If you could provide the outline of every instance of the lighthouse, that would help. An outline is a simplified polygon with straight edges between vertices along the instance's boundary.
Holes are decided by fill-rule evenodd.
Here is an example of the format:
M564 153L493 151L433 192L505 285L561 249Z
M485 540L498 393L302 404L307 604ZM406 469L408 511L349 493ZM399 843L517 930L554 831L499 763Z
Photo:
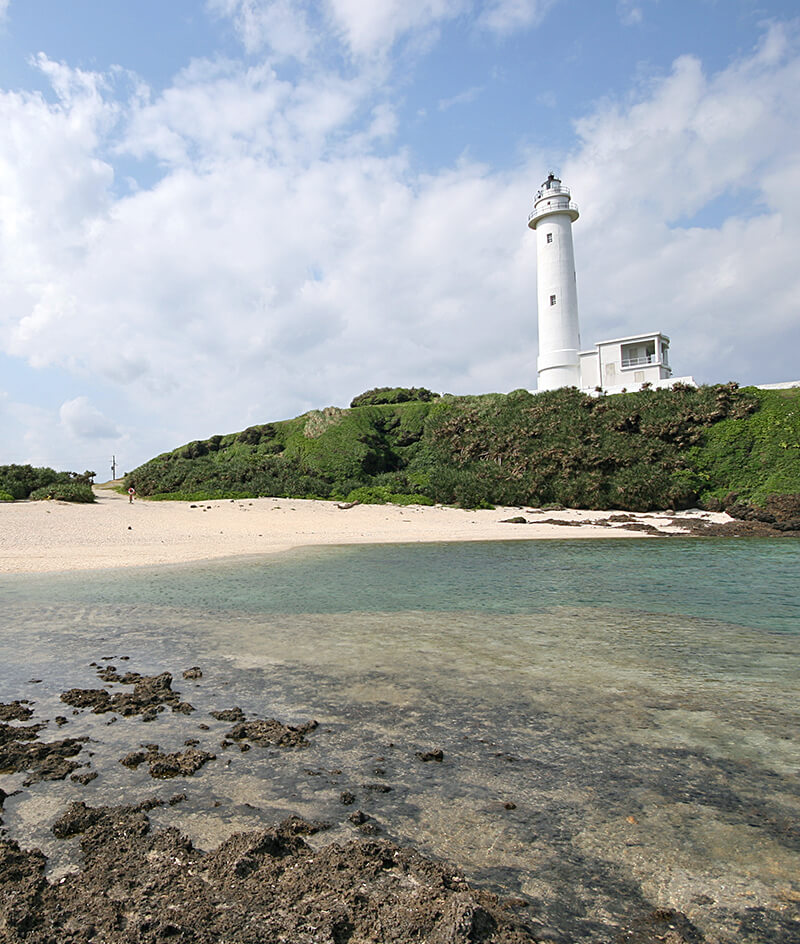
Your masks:
M551 172L535 196L533 207L528 219L528 226L536 232L537 248L537 286L539 351L537 364L538 390L550 390L568 386L581 387L580 346L576 278L572 230L572 223L579 218L578 206L570 200L570 190Z

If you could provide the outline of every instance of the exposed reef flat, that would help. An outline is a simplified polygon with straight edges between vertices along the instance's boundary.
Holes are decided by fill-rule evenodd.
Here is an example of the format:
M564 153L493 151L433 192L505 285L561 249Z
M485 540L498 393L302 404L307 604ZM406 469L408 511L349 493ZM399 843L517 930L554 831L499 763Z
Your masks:
M0 771L9 776L0 792L0 815L8 820L0 830L0 940L5 944L117 942L255 942L287 940L301 944L412 942L443 944L601 941L605 944L728 944L740 940L789 944L800 925L790 914L749 907L738 918L744 937L711 935L683 913L648 900L635 881L596 872L573 851L547 867L587 890L582 904L543 900L537 895L512 893L488 881L482 886L468 883L458 865L428 856L398 839L385 798L408 792L391 757L375 756L368 783L352 769L322 769L316 749L331 737L329 726L312 719L293 724L224 705L223 697L238 700L236 691L209 690L208 676L197 665L183 673L190 690L175 690L171 671L152 675L120 670L107 658L91 663L84 687L65 689L58 700L72 711L56 725L89 723L92 736L57 740L47 737L50 720L33 701L18 699L0 705ZM305 778L325 778L341 792L322 820L291 814L291 775L287 780L286 816L260 828L228 831L212 845L192 841L169 810L194 805L189 819L224 804L211 800L206 772L231 770L257 753L267 758L274 777L295 757ZM25 839L25 817L15 813L29 796L34 808L49 795L45 825L53 844L68 848L69 867L53 870L47 854ZM450 754L431 742L424 750L402 741L385 747L420 768L422 778L446 769ZM128 785L112 804L98 803L104 781L121 776ZM507 797L485 799L499 818L516 814L517 804ZM542 816L535 823L536 833L561 830L560 815ZM708 789L681 776L674 786L684 797ZM794 844L792 824L773 823L785 843ZM522 766L518 755L495 752L495 762ZM246 779L249 801L259 803L258 782ZM74 799L76 790L94 790L92 803ZM737 808L722 784L718 802ZM72 801L57 802L64 783L69 787ZM115 752L103 749L103 737L114 737ZM156 729L160 744L140 740ZM755 807L746 814L754 823L763 817Z

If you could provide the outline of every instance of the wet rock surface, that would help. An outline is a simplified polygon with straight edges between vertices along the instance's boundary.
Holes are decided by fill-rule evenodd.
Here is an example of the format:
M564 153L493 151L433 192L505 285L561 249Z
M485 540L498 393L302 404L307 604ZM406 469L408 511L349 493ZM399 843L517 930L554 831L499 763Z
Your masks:
M85 739L77 739L71 738L53 742L40 742L38 738L39 732L46 726L42 724L19 726L0 724L0 773L26 772L28 776L24 782L26 786L39 781L63 779L79 767L80 763L71 759L82 750Z
M190 714L194 709L189 703L182 701L180 694L172 690L172 674L167 672L152 676L144 676L134 672L126 672L121 676L113 665L97 669L98 677L104 682L134 687L132 692L118 692L112 695L107 689L71 689L61 694L61 700L74 708L90 708L96 713L115 712L123 716L141 715L144 720L151 720L168 706L175 712Z
M180 752L166 753L159 750L158 745L150 745L146 751L133 752L120 759L120 763L131 769L136 769L141 763L147 763L151 777L158 779L166 779L181 776L186 777L191 776L195 773L209 761L217 759L215 754L197 749L193 746L189 746L186 750Z
M208 854L199 850L176 829L152 829L145 811L140 807L92 808L76 805L53 828L64 839L78 834L85 862L81 870L52 885L44 876L46 861L38 850L24 851L14 841L0 840L0 937L8 944L42 944L53 941L92 942L240 942L290 941L302 944L426 941L432 944L518 944L537 940L532 927L506 910L494 895L471 889L457 871L385 840L359 840L312 849L303 837L315 832L313 825L293 817L272 828L236 834Z
M438 748L434 748L426 751L418 751L415 756L420 760L424 762L428 762L433 761L441 763L444 759L444 755L442 750Z
M714 525L704 529L695 529L713 536L729 536L800 537L800 494L769 495L762 506L740 500L737 493L731 492L722 500L713 499L705 504L708 509L714 511L725 511L736 520L720 525Z
M228 722L241 722L245 720L246 716L240 707L236 706L232 708L214 711L210 711L210 715L217 720Z
M29 702L17 700L9 703L0 703L0 722L5 722L15 720L26 721L32 716L33 711L29 706Z
M419 741L373 744L359 778L337 755L323 762L316 751L329 729L313 721L294 726L272 719L250 719L239 707L209 713L219 724L210 726L166 712L151 729L161 744L141 743L137 712L115 727L132 733L129 753L110 762L132 785L123 805L95 806L80 801L65 808L51 826L58 843L81 848L80 870L48 880L46 856L0 830L0 943L210 941L384 942L602 942L606 944L735 944L794 944L800 928L788 915L755 907L737 917L741 934L705 938L701 929L680 911L656 908L639 883L586 849L581 855L574 840L585 826L568 801L533 809L521 785L534 782L555 799L565 776L564 766L544 751L532 758L511 744L480 740L460 747L430 731ZM482 766L511 765L517 771L522 792L489 797L485 803L500 831L516 820L527 823L526 857L530 874L547 875L547 884L525 888L512 868L476 876L479 885L525 892L503 899L470 887L457 870L397 844L392 817L416 807L423 817L428 811L407 789L399 770L405 765L443 784L464 749L479 751ZM276 770L296 756L306 775L331 786L335 838L317 836L320 825L292 817L276 826L240 832L208 852L198 848L178 829L157 821L171 806L194 800L200 788L189 779L208 763L201 779L231 763L243 763L235 749L217 759L209 749L224 730L231 745L251 747ZM796 825L753 796L744 801L729 785L733 771L679 748L646 754L639 749L634 757L620 756L622 765L636 771L636 787L718 810L722 816L742 818L786 847L800 849ZM77 768L83 740L73 739L46 744L41 739L46 723L0 724L0 747L46 749L40 765L34 753L25 757L26 786L55 772L59 758ZM118 672L109 665L101 670L108 685L134 685L144 680L153 693L172 692L170 673L152 676ZM597 790L604 772L599 760L577 755L569 765L572 786ZM155 779L186 778L182 794L142 799L142 764ZM645 836L639 808L625 810L632 848ZM70 775L66 788L87 787L87 799L98 770L84 770ZM81 708L92 719L94 693ZM14 802L0 789L0 811ZM573 898L560 900L557 889L574 889ZM678 707L665 703L647 707L662 711ZM283 747L315 749L297 755Z
M242 721L228 732L227 737L235 741L247 740L259 745L271 745L287 748L304 747L309 743L305 735L318 728L318 722L313 720L296 727L284 724L276 719Z

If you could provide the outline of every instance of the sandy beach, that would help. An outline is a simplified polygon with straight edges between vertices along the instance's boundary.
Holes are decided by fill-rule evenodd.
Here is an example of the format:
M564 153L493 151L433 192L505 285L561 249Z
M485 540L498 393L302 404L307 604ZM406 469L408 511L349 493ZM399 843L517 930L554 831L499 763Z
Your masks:
M107 487L96 487L97 503L88 505L41 501L0 504L0 573L56 572L178 563L275 552L302 546L383 543L653 537L652 527L663 533L680 533L699 520L718 525L731 520L725 513L683 512L678 520L670 513L636 514L571 510L545 511L523 507L473 511L449 507L362 505L344 509L333 502L269 498L196 502L154 502L138 499L131 504L126 497ZM504 523L505 518L524 517L527 524ZM627 520L608 521L620 515Z

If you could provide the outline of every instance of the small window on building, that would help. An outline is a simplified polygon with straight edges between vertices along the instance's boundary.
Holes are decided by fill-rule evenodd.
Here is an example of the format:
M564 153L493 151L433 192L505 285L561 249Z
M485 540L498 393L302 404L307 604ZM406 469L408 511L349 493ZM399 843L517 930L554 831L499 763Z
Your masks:
M554 295L556 294L550 295L550 305L555 307L556 303L556 295Z
M548 244L553 242L553 234L551 233L547 233L546 236L546 241Z

